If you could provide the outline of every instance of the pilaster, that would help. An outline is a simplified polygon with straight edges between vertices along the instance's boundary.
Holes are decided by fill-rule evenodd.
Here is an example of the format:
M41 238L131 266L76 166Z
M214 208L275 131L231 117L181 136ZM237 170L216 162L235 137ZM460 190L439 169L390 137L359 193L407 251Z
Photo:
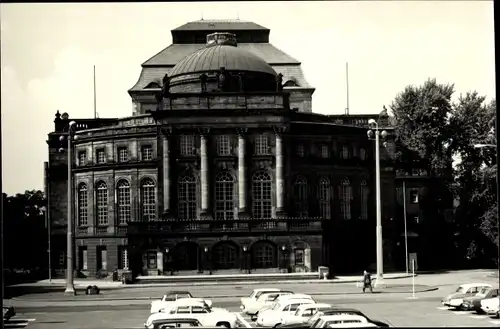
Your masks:
M285 216L284 203L284 179L283 146L283 135L286 129L285 127L274 127L275 136L276 140L275 156L276 162L276 216L281 217Z
M172 133L172 128L166 127L162 129L162 150L163 156L162 161L163 191L163 206L164 214L168 215L171 211L171 190L172 186L171 181L170 156L170 140Z
M200 217L203 219L209 217L211 217L209 213L209 193L208 170L208 135L210 131L210 128L199 128L200 138L200 168L201 190L201 212Z
M247 128L237 128L238 140L238 188L239 204L238 218L244 218L249 216L246 205L247 196L246 195L246 167L245 163L246 143L245 136L247 132Z

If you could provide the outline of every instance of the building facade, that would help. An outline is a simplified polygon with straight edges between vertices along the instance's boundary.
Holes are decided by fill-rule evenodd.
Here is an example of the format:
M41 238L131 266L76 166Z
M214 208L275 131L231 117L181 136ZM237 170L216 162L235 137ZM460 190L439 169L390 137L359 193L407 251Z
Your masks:
M76 270L86 276L106 275L115 269L132 271L135 275L154 275L184 271L316 271L319 265L329 266L334 272L357 271L367 267L375 261L374 143L367 138L368 119L379 119L379 125L387 124L387 120L376 115L323 115L311 113L311 97L314 90L305 80L299 62L269 43L269 30L253 23L238 21L200 21L189 23L172 31L173 44L144 63L138 82L129 92L134 103L131 117L104 119L74 119L65 113L56 115L54 132L49 133L49 164L47 170L48 209L52 230L53 264L64 272L65 264L67 206L72 207L74 216ZM382 151L383 221L391 221L395 211L395 173L392 163L394 151L391 140ZM71 189L74 203L67 203L67 148L59 137L67 135L70 120L76 122ZM386 248L386 268L391 262L390 248Z

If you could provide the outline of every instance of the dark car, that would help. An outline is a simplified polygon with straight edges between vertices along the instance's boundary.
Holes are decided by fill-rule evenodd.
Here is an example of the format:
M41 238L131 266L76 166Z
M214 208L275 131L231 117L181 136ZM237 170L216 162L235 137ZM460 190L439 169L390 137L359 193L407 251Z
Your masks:
M379 327L390 327L390 325L383 322L377 320L371 319L369 317L359 310L350 308L337 308L333 307L329 309L325 309L316 313L309 319L307 323L280 325L277 327L282 328L313 328L314 326L321 316L326 315L337 315L341 314L352 315L357 315L362 316L366 318L368 322L372 323Z
M3 320L6 321L10 319L11 318L16 315L14 308L15 307L9 306L3 306Z
M479 314L484 313L481 308L481 302L483 299L494 298L499 296L499 289L493 288L483 287L477 294L473 296L463 298L463 301L461 305L461 309L468 311L474 310Z
M165 329L169 328L188 327L202 327L202 325L197 319L193 318L172 318L170 319L161 319L155 320L152 322L153 326L154 329Z

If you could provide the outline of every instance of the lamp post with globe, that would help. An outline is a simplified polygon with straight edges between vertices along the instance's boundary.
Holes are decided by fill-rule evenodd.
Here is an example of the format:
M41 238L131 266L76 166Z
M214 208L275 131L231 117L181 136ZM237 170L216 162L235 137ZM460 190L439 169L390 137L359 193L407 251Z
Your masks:
M379 286L383 284L383 242L382 227L381 204L381 199L380 156L380 136L384 140L387 136L387 131L378 127L378 122L371 118L368 122L370 128L367 132L367 135L370 140L375 140L376 183L376 260L377 258L376 280L375 285Z

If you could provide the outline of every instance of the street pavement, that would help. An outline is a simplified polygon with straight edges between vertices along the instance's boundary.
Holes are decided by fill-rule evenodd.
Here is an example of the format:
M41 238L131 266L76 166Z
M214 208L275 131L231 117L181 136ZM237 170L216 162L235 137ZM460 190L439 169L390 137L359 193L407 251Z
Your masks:
M491 271L462 271L449 273L421 275L411 278L387 280L387 286L393 287L393 291L387 289L381 293L363 294L354 282L341 284L292 283L288 284L243 285L239 283L232 286L176 286L176 290L189 290L195 297L211 298L213 306L225 308L233 312L239 312L240 296L248 296L253 289L261 287L278 287L300 293L309 293L319 302L359 309L371 317L398 326L449 326L500 327L500 320L464 312L451 311L443 308L440 302L441 298L454 290L458 284L470 282L483 282L497 285L498 279L488 275ZM82 295L67 297L60 293L28 295L4 301L4 305L14 305L18 314L6 328L50 329L128 329L143 328L143 324L149 315L150 300L158 298L166 291L173 289L166 287L145 287L139 288L103 291L103 295L93 296ZM247 316L241 315L242 327L256 327ZM416 298L412 298L412 282L416 283ZM440 290L419 292L433 286Z

